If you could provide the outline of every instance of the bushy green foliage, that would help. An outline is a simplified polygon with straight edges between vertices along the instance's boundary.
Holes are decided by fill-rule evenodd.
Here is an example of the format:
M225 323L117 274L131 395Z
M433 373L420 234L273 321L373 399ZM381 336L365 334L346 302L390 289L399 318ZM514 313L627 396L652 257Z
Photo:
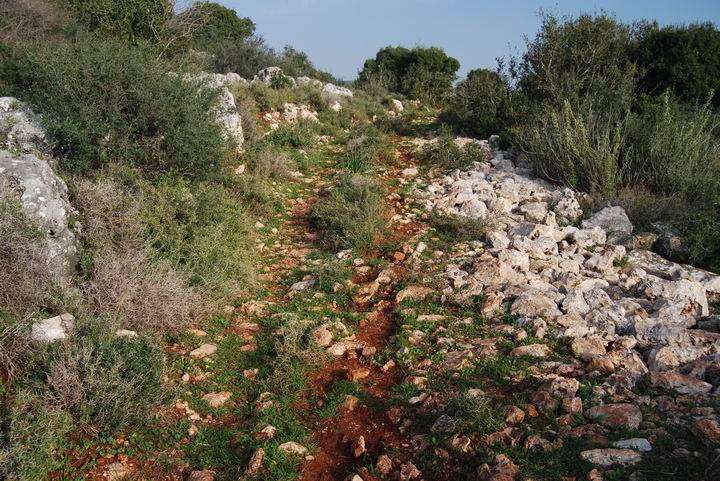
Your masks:
M710 23L681 26L668 26L661 28L655 23L643 25L639 30L638 38L634 47L631 51L631 57L639 66L641 73L639 83L640 90L651 95L659 95L669 89L682 100L691 103L710 98L715 106L720 106L720 32L715 25Z
M58 453L65 448L66 437L72 429L72 420L67 413L55 407L48 407L40 396L27 390L21 390L16 394L9 411L7 425L3 427L0 442L4 445L0 450L0 475L4 479L20 481L45 481L50 472L59 468L62 464L58 459Z
M179 14L181 20L185 19L189 22L197 21L199 27L192 32L192 43L194 48L204 50L215 45L220 42L241 42L255 33L255 23L247 17L239 17L235 10L226 7L218 3L212 2L207 3L199 2Z
M164 389L163 379L164 365L162 349L152 339L145 337L122 337L98 327L88 327L82 332L78 332L68 343L51 345L42 356L41 362L33 374L47 378L38 380L37 391L42 392L51 405L60 408L69 413L79 422L88 423L108 433L125 426L144 422L162 400Z
M520 143L538 174L552 181L628 203L635 223L648 229L651 222L663 220L681 232L685 245L675 256L680 260L717 267L720 233L719 198L720 159L717 116L709 104L703 105L711 88L708 72L713 72L714 56L701 54L679 57L684 48L703 38L712 43L714 34L709 26L675 27L661 30L647 25L634 30L603 14L560 19L545 15L540 33L530 42L519 72L518 84L530 101L529 120L520 137ZM633 60L640 61L640 84ZM666 88L678 90L679 96L666 92ZM632 190L640 194L627 195Z
M573 106L590 99L596 107L605 108L615 105L622 109L632 101L635 76L635 67L627 55L632 41L631 29L607 14L602 13L597 15L581 15L577 17L557 17L545 14L541 14L541 27L536 37L528 42L527 49L519 66L519 83L521 89L531 101L549 101L559 105L568 100Z
M304 148L312 145L315 141L315 135L312 124L302 122L294 125L284 125L267 135L265 139L267 143L282 147Z
M486 160L486 152L472 142L466 144L461 147L457 142L449 129L443 128L435 141L428 143L420 153L420 157L424 165L431 167L439 167L445 170L464 169L476 162L481 162Z
M568 101L564 101L560 107L545 106L536 116L527 128L523 140L523 148L530 157L536 174L558 183L562 183L576 189L607 194L615 191L623 181L625 134L622 124L616 124L615 119L590 108L575 107Z
M355 248L361 250L369 250L377 246L386 231L386 220L387 209L384 202L384 192L380 185L374 180L367 177L346 175L342 177L327 191L322 195L312 207L309 219L317 231L319 242L329 249Z
M14 50L11 60L0 66L0 75L11 87L10 93L31 103L43 113L47 130L57 142L56 153L63 159L61 165L67 170L82 172L99 168L109 163L136 165L152 175L172 174L206 178L217 173L228 146L213 118L217 92L183 81L179 76L170 74L168 65L156 59L152 51L143 47L128 48L116 40L90 35L81 35L75 40L59 43L30 42Z
M136 44L144 40L156 40L166 24L172 16L172 10L168 0L58 0L81 24L91 31L99 30L103 33L112 35L132 44Z
M403 47L385 47L379 51L374 59L367 59L357 81L362 86L376 86L393 93L400 93L410 98L424 101L433 104L437 102L452 90L452 83L456 77L456 73L460 66L457 60L449 56L441 49L437 47L417 47L410 49Z
M250 286L254 282L251 255L252 228L243 207L243 184L238 180L229 177L221 183L191 183L179 180L167 180L149 193L145 212L143 216L148 227L148 236L153 247L161 258L190 273L192 285L201 287L203 291L219 299L231 298Z
M469 71L467 78L458 84L453 93L447 100L440 119L464 134L479 138L487 138L492 135L498 134L503 138L510 135L510 131L518 126L522 120L521 116L526 112L526 103L524 95L519 91L511 87L507 78L500 73L483 69Z

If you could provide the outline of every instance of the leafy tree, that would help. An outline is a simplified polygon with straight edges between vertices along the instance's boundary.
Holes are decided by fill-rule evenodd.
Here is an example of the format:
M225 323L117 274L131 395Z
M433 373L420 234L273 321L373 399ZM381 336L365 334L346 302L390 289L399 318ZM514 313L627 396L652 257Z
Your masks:
M374 59L367 59L357 81L362 85L378 85L388 91L402 94L412 98L435 103L452 90L452 84L456 77L460 64L457 60L447 55L442 49L435 47L417 47L410 49L399 47L386 47L380 50Z
M445 108L442 113L441 119L463 133L479 138L485 138L494 134L501 134L504 138L511 129L520 123L519 115L525 111L526 104L525 99L521 92L511 86L507 76L498 72L485 69L477 69L469 72L467 78L458 84L453 93L447 100Z
M635 81L635 66L627 55L632 42L631 28L603 13L598 15L582 15L578 17L557 17L545 14L541 15L541 28L536 37L527 43L527 51L520 64L520 87L531 100L544 101L549 100L559 106L567 100L572 104L589 101L595 105L627 107L632 100Z
M239 17L235 10L226 7L217 3L202 3L198 2L178 16L182 17L202 18L202 23L193 34L193 47L202 49L215 45L219 42L240 42L253 35L256 27L253 21L246 17Z
M704 101L712 95L712 101L715 106L720 106L720 32L712 23L696 24L685 26L671 26L659 28L657 23L640 25L637 43L631 55L642 71L639 83L640 90L651 95L659 95L669 88L681 99L693 103L699 100Z

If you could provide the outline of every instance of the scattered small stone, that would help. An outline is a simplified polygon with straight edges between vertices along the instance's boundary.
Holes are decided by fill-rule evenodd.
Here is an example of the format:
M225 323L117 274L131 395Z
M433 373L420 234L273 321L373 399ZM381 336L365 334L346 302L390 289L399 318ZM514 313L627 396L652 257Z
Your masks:
M213 344L203 344L198 348L190 352L189 356L194 359L200 359L211 355L216 352L217 346Z
M200 470L191 472L186 481L213 481L215 472L208 470Z
M510 355L514 357L528 356L531 357L547 357L550 353L550 349L547 345L543 344L530 344L532 345L521 346L517 347L511 351Z
M424 300L427 296L433 292L433 290L427 287L421 286L410 286L397 293L396 297L396 302L399 304L406 300L411 300L420 301Z
M366 368L359 368L348 371L347 376L348 381L355 381L364 379L368 377L371 373L370 369Z
M455 431L455 422L450 416L443 414L434 423L431 428L431 433L449 433Z
M122 481L133 473L133 469L129 466L120 462L115 462L108 465L106 469L105 476L109 481Z
M219 392L217 393L209 393L204 395L203 399L207 404L213 408L218 408L225 404L229 400L233 393L227 392Z
M383 373L386 373L396 365L394 361L393 360L389 360L383 365L381 369Z
M264 440L272 439L276 436L276 432L277 432L276 428L271 425L268 425L256 434L256 438Z
M356 459L360 457L366 452L365 439L361 434L352 444L351 449L353 454Z
M652 446L648 440L644 438L630 438L632 439L621 440L614 442L613 445L614 447L624 449L633 449L640 452L648 452L652 451Z
M257 448L254 452L249 461L248 466L245 472L246 476L254 476L260 473L260 472L263 467L265 452L263 448Z
M381 475L386 476L390 474L393 470L394 466L392 461L387 455L383 454L379 456L375 466L378 471Z
M625 427L631 429L637 429L642 421L642 413L637 405L625 403L619 403L617 404L606 404L588 409L585 413L586 418L596 421L605 426L620 427Z
M279 445L277 449L281 451L286 454L304 455L308 452L307 448L295 442L291 441Z
M513 425L520 424L524 421L525 413L523 410L515 406L507 406L505 413L505 423Z
M716 420L706 419L701 419L693 422L690 427L691 432L694 434L707 445L720 445L720 426Z
M580 456L584 460L596 465L607 467L619 465L631 465L636 464L641 461L641 457L640 453L630 449L600 448L581 452Z
M356 397L348 394L349 395L345 395L344 402L343 400L342 408L347 411L354 411L357 406L360 400Z
M399 480L402 481L409 481L419 477L421 473L415 465L411 462L408 462L401 465Z

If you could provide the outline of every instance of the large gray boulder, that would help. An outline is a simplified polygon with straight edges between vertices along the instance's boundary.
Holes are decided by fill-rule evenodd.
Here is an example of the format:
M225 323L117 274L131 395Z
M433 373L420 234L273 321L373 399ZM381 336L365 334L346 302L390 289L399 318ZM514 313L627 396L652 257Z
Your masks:
M281 68L273 66L260 70L253 80L256 81L261 82L267 85L270 85L275 77L284 77L289 80L293 87L297 85L297 84L295 79L284 74Z
M583 229L591 229L595 227L599 227L605 231L607 235L607 241L618 245L630 242L633 230L633 226L623 208L618 206L607 207L595 213L588 219L582 222Z
M183 76L184 81L194 82L202 86L216 88L220 90L220 95L214 113L217 122L222 128L223 134L225 138L236 144L237 147L241 147L244 142L244 135L242 125L242 119L237 107L234 96L228 88L228 85L240 83L247 83L247 81L238 75L233 73L223 74L212 74L204 72L198 75L187 74Z
M25 213L36 222L39 228L47 234L48 248L48 266L56 279L62 283L68 283L74 273L78 258L78 240L69 226L69 218L74 212L67 199L67 187L63 180L55 174L48 160L39 157L35 154L19 154L0 149L0 180L10 192L18 198Z
M322 89L323 93L329 96L340 97L353 97L353 93L350 89L343 87L337 86L330 83L326 83Z

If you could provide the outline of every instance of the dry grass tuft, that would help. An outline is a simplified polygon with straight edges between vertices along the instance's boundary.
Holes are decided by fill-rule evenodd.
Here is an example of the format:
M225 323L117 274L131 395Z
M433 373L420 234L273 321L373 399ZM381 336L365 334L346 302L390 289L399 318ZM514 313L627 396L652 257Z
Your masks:
M52 285L52 275L47 265L47 243L43 235L23 211L18 201L8 187L0 180L0 242L0 309L18 318L23 317L43 306L48 296L48 292Z

